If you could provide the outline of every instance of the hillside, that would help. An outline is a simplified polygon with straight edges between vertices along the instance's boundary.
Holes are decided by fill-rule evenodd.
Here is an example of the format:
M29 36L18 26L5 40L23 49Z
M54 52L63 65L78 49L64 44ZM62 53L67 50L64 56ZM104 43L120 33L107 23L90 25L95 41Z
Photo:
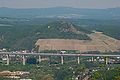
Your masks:
M70 21L73 22L73 23L82 27L91 31L94 30L102 32L107 35L120 40L120 20L119 19L117 20L99 20L85 19L79 19L77 20L78 19Z
M68 22L60 21L52 23L51 23L41 27L40 28L36 30L36 36L39 36L41 38L57 38L72 39L78 39L85 40L90 38L88 37L87 37L86 33L90 33L90 31L88 31L82 28L72 24Z
M55 22L49 23L45 25L28 25L20 24L10 23L10 25L6 24L8 25L2 24L0 27L0 48L5 48L18 50L21 49L31 49L33 48L36 41L38 39L54 38L65 39L75 39L86 40L90 40L90 39L86 34L91 32L89 31L88 31L82 28L68 22L60 21Z

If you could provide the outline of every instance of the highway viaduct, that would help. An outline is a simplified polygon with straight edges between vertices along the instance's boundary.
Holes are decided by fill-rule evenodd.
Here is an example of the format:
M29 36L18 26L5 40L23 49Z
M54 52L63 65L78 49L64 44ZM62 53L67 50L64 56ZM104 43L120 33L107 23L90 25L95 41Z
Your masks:
M29 55L39 56L39 62L41 62L41 56L60 56L61 58L61 64L65 63L64 62L64 57L67 56L73 57L77 57L77 62L79 65L80 61L80 56L88 57L92 57L92 61L93 61L93 57L106 57L105 61L106 65L108 64L108 58L107 57L120 57L120 55L116 55L104 54L65 54L51 53L20 53L14 52L16 53L10 52L0 52L0 55L6 55L7 61L7 65L9 65L10 59L9 60L10 55L21 55L22 57L23 65L25 65L25 60L26 62L25 56L31 56Z

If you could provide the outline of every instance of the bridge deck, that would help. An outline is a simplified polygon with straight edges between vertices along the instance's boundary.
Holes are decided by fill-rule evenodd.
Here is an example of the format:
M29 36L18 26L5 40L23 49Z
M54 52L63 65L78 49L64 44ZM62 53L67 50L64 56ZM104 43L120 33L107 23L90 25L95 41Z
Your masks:
M98 56L101 57L99 56L103 57L101 56L108 57L120 57L120 55L116 55L106 54L65 54L51 53L19 53L5 52L0 52L0 55L5 55L3 54L8 55L35 55L48 56L87 56L91 57L96 56L96 57Z

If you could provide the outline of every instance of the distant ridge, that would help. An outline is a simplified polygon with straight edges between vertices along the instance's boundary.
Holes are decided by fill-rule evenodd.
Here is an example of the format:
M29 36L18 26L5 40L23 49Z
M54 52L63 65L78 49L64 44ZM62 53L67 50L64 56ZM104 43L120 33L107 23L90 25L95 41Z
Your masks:
M0 17L12 17L27 18L73 18L88 19L120 19L120 7L115 8L99 9L95 9L79 8L64 7L60 7L44 8L33 8L19 9L13 8L1 7L0 10Z

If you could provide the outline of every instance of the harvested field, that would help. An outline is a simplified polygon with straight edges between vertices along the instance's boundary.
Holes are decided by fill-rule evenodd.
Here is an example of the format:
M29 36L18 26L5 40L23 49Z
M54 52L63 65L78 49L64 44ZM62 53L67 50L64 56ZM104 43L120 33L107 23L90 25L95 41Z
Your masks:
M39 51L50 50L79 50L81 52L95 51L106 52L118 52L120 48L120 41L108 36L101 33L94 33L87 35L93 40L83 40L67 39L40 39L36 42L36 46L39 46Z

